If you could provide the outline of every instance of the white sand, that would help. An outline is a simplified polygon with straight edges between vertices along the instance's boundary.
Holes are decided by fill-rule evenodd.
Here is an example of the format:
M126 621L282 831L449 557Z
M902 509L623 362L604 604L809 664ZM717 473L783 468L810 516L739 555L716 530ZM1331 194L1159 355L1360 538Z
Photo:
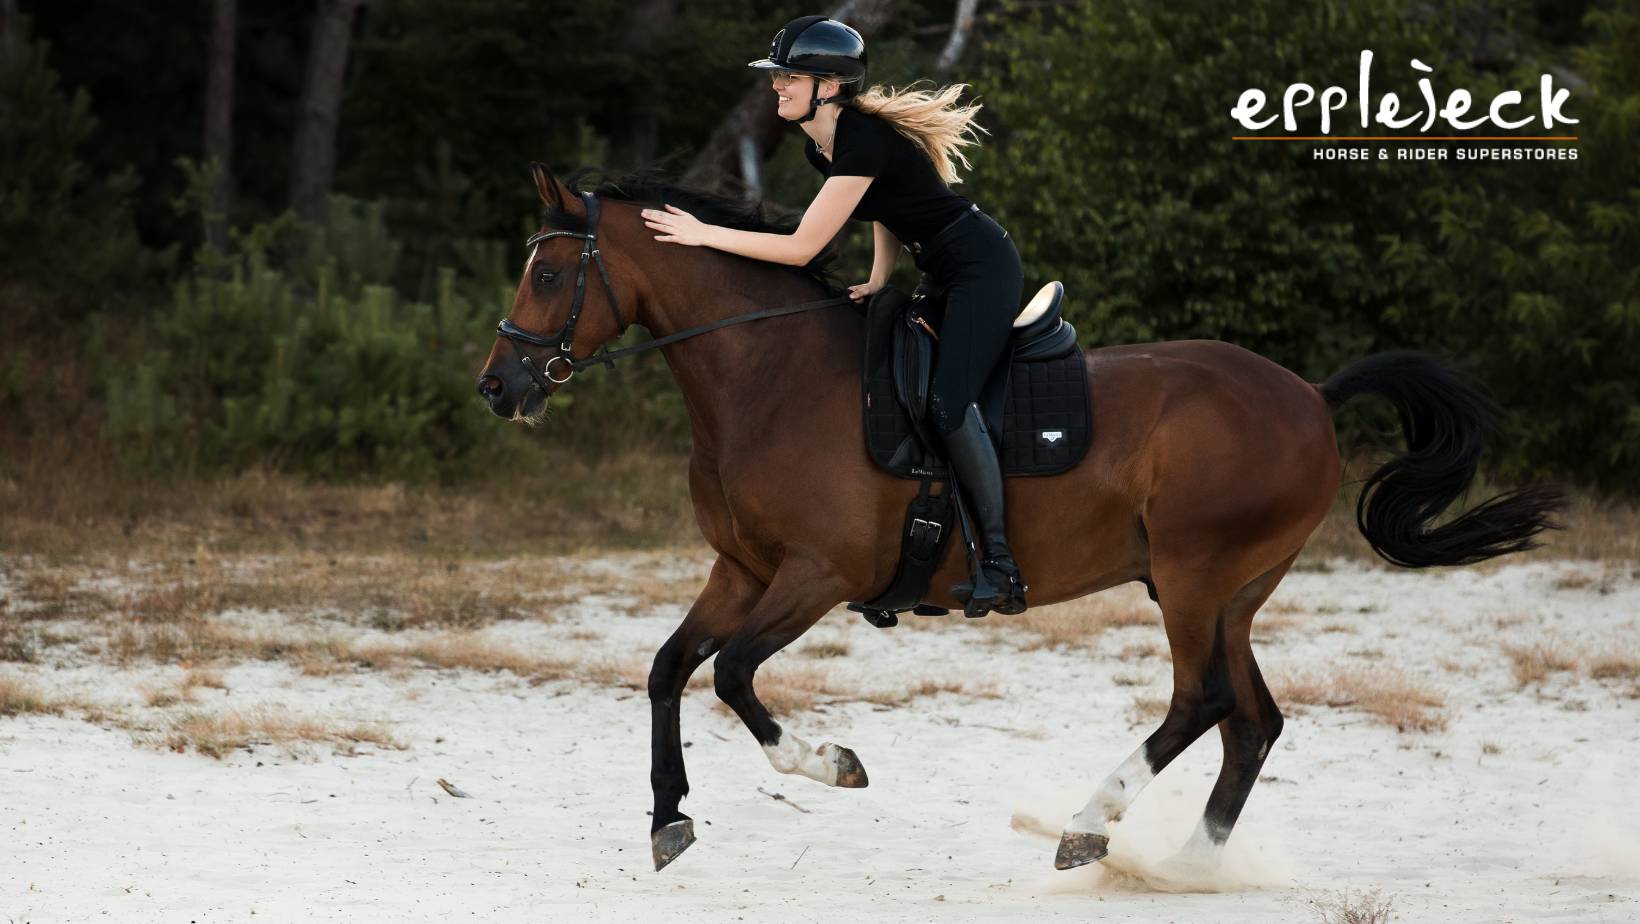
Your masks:
M848 657L811 662L875 688L932 677L995 684L999 699L942 694L897 707L834 703L789 721L796 734L853 747L872 778L866 790L837 790L773 772L746 730L706 691L690 692L682 715L698 843L663 873L652 871L648 845L649 702L641 692L553 683L532 687L514 675L424 670L305 677L282 665L251 663L224 671L230 691L205 690L201 709L246 708L267 703L339 720L386 721L409 748L339 756L323 745L295 758L270 745L219 760L134 746L130 734L67 717L0 718L0 919L11 921L647 920L682 914L698 920L959 920L1320 921L1311 899L1375 890L1392 900L1397 921L1640 921L1640 683L1566 672L1519 691L1498 643L1556 640L1575 649L1635 653L1640 641L1640 581L1623 565L1589 587L1556 589L1556 576L1600 565L1538 563L1421 574L1350 565L1289 576L1274 599L1301 607L1295 627L1258 646L1266 674L1343 664L1393 664L1447 692L1447 731L1402 734L1351 708L1294 708L1215 876L1175 893L1160 864L1194 826L1220 760L1217 733L1210 733L1154 782L1114 831L1111 856L1098 866L1060 873L1051 868L1058 828L1151 728L1131 720L1134 696L1164 696L1171 668L1154 658L1122 664L1116 653L1137 642L1161 642L1161 624L1110 630L1091 651L1014 651L959 620L941 631L878 631L840 610L804 638L847 642ZM590 601L544 622L506 623L493 631L544 654L644 659L666 638L682 609L627 616ZM138 688L180 673L85 665L0 667L58 693L134 703ZM442 776L475 796L453 800L434 784Z

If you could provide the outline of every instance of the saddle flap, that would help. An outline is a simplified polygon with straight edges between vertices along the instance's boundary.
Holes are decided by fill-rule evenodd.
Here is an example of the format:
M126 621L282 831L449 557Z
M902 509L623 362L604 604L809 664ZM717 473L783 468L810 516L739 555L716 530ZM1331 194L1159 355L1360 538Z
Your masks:
M922 301L915 298L904 310L902 322L894 327L894 374L897 397L915 422L926 419L927 401L935 346L933 338L926 326L927 322L921 311Z

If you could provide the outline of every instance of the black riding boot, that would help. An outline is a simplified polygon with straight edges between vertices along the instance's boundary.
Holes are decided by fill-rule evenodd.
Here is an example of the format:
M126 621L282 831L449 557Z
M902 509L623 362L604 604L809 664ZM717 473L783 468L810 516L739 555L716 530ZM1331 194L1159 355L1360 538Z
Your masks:
M982 571L993 593L975 596L972 580L952 586L951 593L965 603L965 616L984 616L989 609L1009 616L1026 610L1025 590L1006 538L1002 477L996 449L992 442L977 404L971 403L965 408L961 426L943 437L947 456L962 489L966 494L983 541Z

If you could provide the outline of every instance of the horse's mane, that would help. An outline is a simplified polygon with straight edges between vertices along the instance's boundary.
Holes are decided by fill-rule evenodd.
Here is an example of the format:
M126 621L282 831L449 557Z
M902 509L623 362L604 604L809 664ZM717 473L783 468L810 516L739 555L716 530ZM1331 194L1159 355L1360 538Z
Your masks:
M590 190L601 199L657 205L673 204L707 223L742 230L789 234L798 226L800 215L760 200L746 201L686 186L659 170L650 169L630 172L619 177L605 180ZM785 268L804 274L819 284L829 296L840 296L844 289L837 277L839 256L834 245L829 242L806 266ZM545 221L551 227L584 233L589 230L584 216L549 206L545 211ZM605 171L594 166L576 170L565 182L573 190L580 190L580 182L588 175L605 176Z

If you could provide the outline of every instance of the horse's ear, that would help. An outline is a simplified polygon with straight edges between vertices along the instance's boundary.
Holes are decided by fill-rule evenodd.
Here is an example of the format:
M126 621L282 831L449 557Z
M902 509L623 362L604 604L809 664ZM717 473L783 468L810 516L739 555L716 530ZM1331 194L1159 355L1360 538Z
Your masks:
M574 196L566 196L567 188L552 173L549 167L544 162L531 162L531 169L533 178L542 202L550 208L564 209L566 200Z

